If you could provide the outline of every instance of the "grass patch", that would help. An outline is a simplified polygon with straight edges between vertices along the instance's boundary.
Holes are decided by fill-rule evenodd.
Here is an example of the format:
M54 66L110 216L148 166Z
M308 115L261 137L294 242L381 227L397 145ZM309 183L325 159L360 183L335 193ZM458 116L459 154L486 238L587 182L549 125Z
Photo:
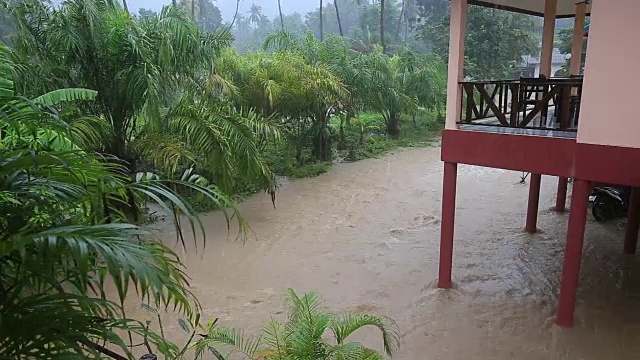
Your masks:
M436 113L424 110L419 112L415 118L406 116L402 117L401 132L399 138L392 138L385 134L385 123L383 117L376 113L364 113L345 126L345 142L348 148L341 153L346 160L355 161L367 158L375 158L383 155L394 149L406 147L423 147L431 145L443 126L443 122ZM339 119L333 119L332 126L339 128Z

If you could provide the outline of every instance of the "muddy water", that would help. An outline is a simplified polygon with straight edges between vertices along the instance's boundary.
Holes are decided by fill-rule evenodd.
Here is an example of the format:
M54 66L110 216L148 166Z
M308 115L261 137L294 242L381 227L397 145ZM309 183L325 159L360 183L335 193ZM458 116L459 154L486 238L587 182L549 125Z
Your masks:
M556 183L554 178L543 178L538 235L523 234L528 185L519 184L521 173L467 166L459 167L457 216L455 235L454 275L455 290L446 291L436 290L442 169L438 148L401 150L386 157L336 166L332 171L317 178L290 182L278 193L278 210L273 210L269 196L256 195L240 206L256 235L244 244L226 238L223 218L217 213L206 215L204 220L208 233L207 248L196 253L191 249L185 256L194 291L202 303L206 317L220 317L220 324L257 330L265 320L282 317L282 294L289 286L301 292L314 289L320 292L329 307L335 310L356 309L393 317L398 322L402 336L398 359L636 359L640 354L640 261L635 257L622 255L622 225L617 223L603 225L590 221L588 225L577 310L577 326L569 331L553 325L567 216L550 212ZM373 347L381 347L376 332L364 332L356 338ZM184 336L169 315L167 334L175 339ZM162 236L173 239L166 230Z

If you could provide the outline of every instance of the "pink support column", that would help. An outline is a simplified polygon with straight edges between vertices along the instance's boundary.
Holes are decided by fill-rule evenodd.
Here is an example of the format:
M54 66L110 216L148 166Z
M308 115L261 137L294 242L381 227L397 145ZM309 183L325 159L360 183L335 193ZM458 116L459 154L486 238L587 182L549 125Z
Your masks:
M447 289L452 287L452 268L453 246L455 211L457 172L457 163L444 162L442 208L441 231L439 272L438 287Z
M556 201L556 204L554 209L556 212L563 213L566 208L566 197L568 182L568 178L564 177L559 177L558 182Z
M528 202L526 223L525 227L525 231L529 233L535 233L537 230L537 219L539 204L539 200L541 180L541 174L534 174L532 173L530 177L530 185Z
M640 197L640 188L634 187L631 193L627 219L624 244L624 252L627 254L635 254L637 246L638 236Z
M572 327L574 322L574 314L578 281L579 277L588 206L588 199L591 187L589 182L584 180L575 179L573 186L571 206L568 227L562 275L560 286L560 291L556 322L559 326L566 327Z
M576 8L574 26L574 34L572 40L572 47L570 63L570 75L579 75L581 71L582 54L584 37L584 28L587 9L587 1L583 1L576 4ZM566 208L566 196L568 179L563 177L559 177L558 184L555 211L558 212L564 212ZM577 88L572 88L572 95L577 95Z

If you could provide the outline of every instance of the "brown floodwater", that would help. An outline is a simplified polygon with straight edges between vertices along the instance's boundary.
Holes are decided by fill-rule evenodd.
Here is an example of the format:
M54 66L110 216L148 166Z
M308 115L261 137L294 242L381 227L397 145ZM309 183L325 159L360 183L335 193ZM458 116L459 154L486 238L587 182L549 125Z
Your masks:
M439 147L401 150L381 158L337 165L331 171L316 178L287 182L279 191L275 211L268 195L254 195L240 206L254 233L245 243L227 237L224 217L215 212L202 217L208 234L206 249L188 249L183 257L192 281L192 289L202 304L205 318L218 318L221 325L258 331L261 324L272 318L282 319L282 296L288 287L299 291L318 290L331 310L360 310L395 318L401 331L401 348L396 359L637 359L640 355L640 260L622 253L623 224L619 221L603 224L588 220L576 314L576 327L562 330L553 324L568 215L552 213L556 179L543 177L539 221L540 232L532 235L523 232L529 183L519 184L521 173L470 166L459 166L454 261L454 290L436 290L442 170ZM166 314L165 321L167 335L176 341L185 337L177 324L175 315ZM365 331L354 338L380 350L381 342L376 331ZM160 235L173 242L176 235L165 229ZM142 315L142 311L132 304L128 315Z

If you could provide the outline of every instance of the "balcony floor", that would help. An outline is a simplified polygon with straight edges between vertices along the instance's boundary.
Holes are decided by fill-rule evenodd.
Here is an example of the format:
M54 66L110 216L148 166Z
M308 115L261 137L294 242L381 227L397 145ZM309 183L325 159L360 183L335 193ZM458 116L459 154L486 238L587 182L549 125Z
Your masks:
M497 126L483 125L463 124L459 124L459 130L462 130L502 134L525 135L572 139L576 139L577 133L571 131L551 130L547 130L531 128L514 128L495 125Z

